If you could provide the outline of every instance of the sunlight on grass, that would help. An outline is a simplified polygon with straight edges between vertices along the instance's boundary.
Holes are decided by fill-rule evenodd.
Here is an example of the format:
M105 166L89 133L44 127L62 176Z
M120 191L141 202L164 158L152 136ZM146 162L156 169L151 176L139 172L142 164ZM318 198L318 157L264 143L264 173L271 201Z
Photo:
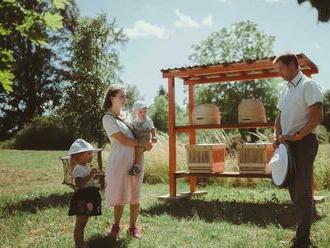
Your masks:
M292 206L289 202L288 192L271 186L270 181L251 181L244 179L234 179L230 181L200 181L198 189L207 191L208 195L198 198L170 203L158 202L157 197L168 193L169 188L168 184L159 182L167 182L168 164L167 155L168 149L167 136L159 137L159 142L151 152L146 153L146 182L142 188L140 224L143 228L143 239L138 240L127 239L125 226L129 221L129 211L125 208L122 223L121 238L119 242L113 243L103 234L112 221L113 210L103 208L103 215L97 218L91 218L86 229L86 238L92 247L224 247L249 247L253 248L274 247L285 247L280 241L288 241L294 233L294 219ZM58 157L66 151L18 151L0 150L0 209L1 227L0 248L17 247L27 248L36 247L73 247L72 231L74 224L74 218L67 216L69 201L73 190L62 184L62 165ZM323 217L313 225L312 237L314 244L321 248L330 247L330 200L316 206ZM316 161L315 168L321 195L330 196L329 185L329 174L330 154L329 145L322 145ZM185 142L183 138L178 144L178 160L179 168L185 169ZM178 180L178 192L188 190L189 186L185 180ZM229 170L235 170L236 156L232 155L227 158L231 164ZM108 154L105 149L104 159Z

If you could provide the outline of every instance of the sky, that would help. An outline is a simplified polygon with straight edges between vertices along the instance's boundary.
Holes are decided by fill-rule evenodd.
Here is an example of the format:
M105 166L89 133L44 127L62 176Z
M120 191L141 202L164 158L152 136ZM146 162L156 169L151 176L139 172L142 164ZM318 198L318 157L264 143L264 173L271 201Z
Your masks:
M275 35L274 53L279 54L286 51L297 53L304 53L319 66L319 74L312 76L321 86L325 90L330 88L330 22L322 23L317 21L317 11L307 2L299 6L296 0L167 0L76 0L82 16L94 16L101 13L106 13L110 21L115 18L117 25L124 29L129 39L128 43L120 49L120 62L123 68L120 74L123 81L128 84L136 85L147 104L151 104L160 86L167 87L167 81L163 79L160 70L170 68L192 65L188 58L193 51L191 47L205 39L212 33L239 21L250 20L258 24L259 28L268 35ZM182 81L176 81L176 102L181 105L187 97Z

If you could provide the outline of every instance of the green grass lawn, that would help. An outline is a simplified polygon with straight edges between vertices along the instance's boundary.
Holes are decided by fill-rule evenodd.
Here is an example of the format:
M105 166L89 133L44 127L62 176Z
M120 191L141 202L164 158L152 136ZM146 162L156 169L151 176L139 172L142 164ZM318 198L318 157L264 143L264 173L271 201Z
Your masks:
M139 222L143 229L143 238L139 240L132 240L127 238L125 232L125 226L128 222L128 212L126 208L123 216L121 238L119 242L115 243L106 238L104 234L107 227L112 221L112 209L103 209L103 215L97 218L91 218L86 229L86 237L91 247L245 247L289 247L281 242L289 240L294 233L294 219L292 205L288 202L289 198L287 191L277 189L261 182L257 187L235 187L212 185L198 188L209 192L205 196L168 204L157 201L158 196L168 193L168 184L144 184L141 202L142 207ZM62 170L61 163L58 157L64 153L60 151L18 151L0 150L0 226L1 230L0 241L0 247L12 248L21 247L73 247L73 241L72 232L74 224L74 217L67 216L68 206L72 190L62 184ZM318 211L324 216L314 223L312 236L314 244L318 247L330 247L330 199L317 205ZM179 181L178 186L181 191L189 188L185 182ZM324 190L317 193L330 197L330 190Z

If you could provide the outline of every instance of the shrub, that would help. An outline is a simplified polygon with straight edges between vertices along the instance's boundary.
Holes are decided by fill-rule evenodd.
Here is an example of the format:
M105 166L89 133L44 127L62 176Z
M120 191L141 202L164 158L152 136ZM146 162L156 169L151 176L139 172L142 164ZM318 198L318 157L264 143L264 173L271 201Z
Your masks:
M15 138L11 138L9 139L8 139L4 141L3 140L0 144L0 149L14 149L14 146Z
M53 117L36 117L29 123L25 125L23 129L18 132L14 139L13 146L14 149L44 150L67 150L74 141L74 136Z
M323 144L329 143L329 135L325 126L321 125L319 125L316 129L316 134L320 143Z
M158 132L157 136L158 140L157 144L154 147L150 152L146 152L144 157L145 161L145 171L144 182L150 184L161 183L165 182L168 183L169 179L168 173L169 169L168 164L169 166L168 153L169 155L168 144L168 136L166 133L162 133ZM177 170L184 170L186 167L186 161L185 144L177 140Z
M330 161L330 145L328 144L320 145L316 160L315 159L314 168L314 173L317 186L317 189L321 190L322 189L330 189L330 165L329 167Z

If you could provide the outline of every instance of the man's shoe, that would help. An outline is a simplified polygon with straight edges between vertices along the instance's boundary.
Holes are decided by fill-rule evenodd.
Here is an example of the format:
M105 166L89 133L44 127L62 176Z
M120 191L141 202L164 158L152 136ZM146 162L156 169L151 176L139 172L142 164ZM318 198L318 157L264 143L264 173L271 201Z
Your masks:
M292 239L292 244L291 248L311 248L312 246L310 239L303 239L305 240L297 239L296 237Z

